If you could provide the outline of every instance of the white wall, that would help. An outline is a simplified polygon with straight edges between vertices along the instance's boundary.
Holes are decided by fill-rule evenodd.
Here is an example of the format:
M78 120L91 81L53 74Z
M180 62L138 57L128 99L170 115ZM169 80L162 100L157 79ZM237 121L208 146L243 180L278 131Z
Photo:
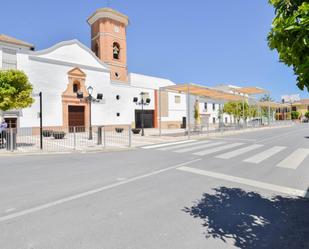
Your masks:
M30 81L33 85L35 93L43 92L43 126L63 126L62 100L61 95L66 89L69 82L67 73L77 65L86 75L86 87L90 85L94 88L94 97L98 93L102 93L104 98L103 102L92 105L92 121L93 125L123 124L132 124L135 120L135 109L142 109L133 102L133 97L140 97L140 92L148 92L151 103L144 109L155 110L155 101L154 90L172 83L169 80L135 74L131 79L131 84L119 83L111 83L109 70L105 65L93 58L93 54L78 44L64 42L49 49L39 52L29 54L18 53L18 69L23 70L28 76ZM36 102L29 108L23 110L23 115L20 119L21 127L39 126L39 121L36 114L39 112L39 102L36 98ZM174 121L178 111L176 107L172 107L170 119ZM121 96L119 100L115 99L117 95ZM117 113L121 114L117 118Z
M66 89L69 82L67 73L75 67L79 67L86 75L86 87L90 85L94 88L94 97L98 93L102 93L105 100L101 103L92 105L92 125L127 124L132 124L135 120L135 109L142 109L133 102L133 97L140 97L140 92L148 92L152 103L144 108L150 110L155 110L155 91L162 87L175 84L171 80L137 74L129 74L130 81L128 84L111 82L109 68L105 64L98 60L90 50L83 45L76 41L70 41L57 44L49 49L37 52L28 52L20 51L17 55L17 67L28 75L30 82L34 85L34 93L43 92L43 126L63 126L62 100L61 95ZM162 121L177 121L181 122L183 117L187 116L187 98L185 94L171 93L168 93L169 103L169 113L168 117L162 117ZM39 126L39 121L37 113L39 112L39 102L36 98L36 102L29 108L23 110L23 115L20 119L20 123L21 127ZM212 103L207 100L208 106L209 122L212 123L212 118L215 117L218 124L218 104L216 104L216 110L212 111ZM194 122L194 112L195 96L190 96L190 113L191 123ZM180 103L175 103L175 96L180 96L181 100ZM204 102L200 101L200 105L201 113L203 113L204 106ZM119 100L115 99L117 95L121 96ZM117 118L117 113L121 114Z
M43 124L45 126L60 126L63 124L62 101L61 95L66 89L69 82L67 73L74 68L72 65L65 65L54 62L38 61L38 60L29 58L30 55L18 53L18 69L23 70L28 76L34 88L34 93L43 92L43 117L44 115ZM87 75L85 85L92 85L97 92L104 92L106 88L109 88L109 73L104 71L92 70L91 69L80 67ZM38 126L37 114L39 111L38 99L37 101L29 108L23 110L23 117L21 117L20 121L21 127ZM94 113L93 117L100 116Z

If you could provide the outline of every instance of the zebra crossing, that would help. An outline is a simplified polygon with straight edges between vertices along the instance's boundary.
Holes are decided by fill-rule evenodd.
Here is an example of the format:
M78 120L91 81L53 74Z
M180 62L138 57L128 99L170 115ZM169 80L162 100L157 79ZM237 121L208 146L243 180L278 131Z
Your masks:
M262 144L248 144L243 141L239 142L228 141L208 140L200 141L190 140L188 141L184 141L173 143L151 146L141 147L144 149L155 149L161 151L176 153L188 153L199 157L212 156L215 158L223 160L227 160L235 158L241 158L242 162L255 165L260 164L278 155L282 155L281 160L274 165L278 168L282 168L295 170L304 165L306 160L309 156L309 148L299 148L293 151L288 152L288 148L284 146L274 146L270 147ZM256 152L256 154L252 156L252 152ZM251 152L251 155L246 155Z

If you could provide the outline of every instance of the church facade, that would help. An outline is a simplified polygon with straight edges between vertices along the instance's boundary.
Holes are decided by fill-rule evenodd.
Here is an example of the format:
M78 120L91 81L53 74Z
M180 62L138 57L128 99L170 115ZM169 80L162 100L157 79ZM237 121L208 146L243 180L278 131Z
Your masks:
M159 101L159 88L176 84L170 80L128 72L127 59L127 27L129 23L128 17L110 8L103 8L96 11L88 20L91 30L91 49L77 40L63 41L45 50L35 51L33 45L4 35L0 35L0 69L18 69L24 71L33 85L35 92L43 92L43 103L44 127L53 127L89 126L89 118L91 114L91 125L131 125L135 127L141 127L141 106L132 100L137 97L141 98L140 94L143 93L144 99L149 99L150 103L145 108L145 128L158 128L159 102L161 103L161 112L162 128L180 128L187 114L186 106L187 102L186 95L182 94L163 92ZM30 108L2 113L3 116L17 127L37 127L39 123L38 116L40 102L36 100ZM90 85L93 90L92 94L95 98L99 94L104 94L101 101L90 106L87 102L77 98L78 93L82 93L86 98ZM212 108L213 112L211 116L212 124L217 118L217 111L212 102L208 103Z

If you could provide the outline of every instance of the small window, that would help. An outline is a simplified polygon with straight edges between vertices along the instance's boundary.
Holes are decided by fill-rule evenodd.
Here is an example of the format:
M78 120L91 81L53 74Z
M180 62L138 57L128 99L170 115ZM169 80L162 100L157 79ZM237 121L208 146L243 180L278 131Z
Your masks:
M216 124L216 119L217 118L213 117L213 124Z
M207 113L208 107L208 105L206 101L204 104L204 109Z
M4 119L7 124L7 128L17 128L17 118L6 118Z
M117 113L117 117L120 117L120 113Z
M73 86L73 93L77 93L79 90L79 83L74 83Z
M297 111L297 107L295 106L293 106L292 109L292 111Z
M116 98L116 100L120 100L120 95L117 95Z
M216 105L217 104L213 103L213 111L217 110L216 109Z
M120 58L120 46L119 44L115 42L114 44L113 42L113 58L117 60L121 59Z
M175 96L175 103L177 104L181 103L181 97L179 96Z
M225 122L227 125L228 121L228 118L226 116L225 118Z
M114 74L116 78L120 78L120 74L117 72L114 73Z

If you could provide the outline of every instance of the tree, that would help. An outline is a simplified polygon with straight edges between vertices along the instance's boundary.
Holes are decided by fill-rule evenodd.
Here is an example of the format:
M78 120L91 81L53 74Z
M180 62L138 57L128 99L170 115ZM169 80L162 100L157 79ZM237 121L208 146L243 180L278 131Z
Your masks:
M194 106L194 114L195 124L198 125L200 124L200 114L199 105L199 101L197 100Z
M309 118L309 112L308 110L305 114L305 116L308 120Z
M271 97L270 95L266 94L260 98L260 102L274 102L274 101ZM263 117L267 117L268 119L269 113L269 108L264 106L259 110L261 110L261 114ZM271 114L270 112L271 117L273 114L273 110L274 112L273 108L270 108Z
M268 36L269 47L273 50L278 50L280 61L292 67L297 78L297 86L302 90L307 89L309 92L309 14L309 4L308 0L268 0L274 6L276 14L275 19L274 17L272 28Z
M241 114L241 109L239 105L239 102L229 102L225 103L223 108L223 112L230 115L234 117L235 120L236 118L239 123L239 121L241 116L240 112Z
M295 120L300 118L300 113L297 111L292 111L291 114L292 120Z
M255 106L251 105L250 106L247 102L243 103L240 101L236 102L229 102L225 103L223 108L223 112L233 116L239 122L241 118L245 119L245 120L249 118L256 117L257 115L257 110Z
M31 95L33 88L31 84L28 80L28 78L24 72L17 70L10 70L6 71L0 71L0 110L5 111L13 109L20 109L25 108L30 106L34 101Z
M266 94L260 98L260 102L274 102L274 101L271 97L270 95Z

